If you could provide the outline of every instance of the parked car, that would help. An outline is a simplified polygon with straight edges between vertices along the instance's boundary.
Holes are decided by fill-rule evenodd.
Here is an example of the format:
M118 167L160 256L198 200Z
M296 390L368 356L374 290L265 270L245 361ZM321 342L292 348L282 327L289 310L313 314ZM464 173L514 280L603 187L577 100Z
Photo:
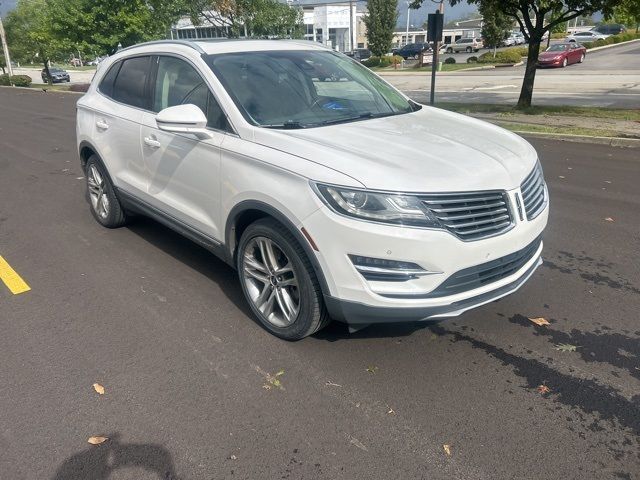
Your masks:
M592 29L591 31L604 35L617 35L623 33L627 30L625 26L621 24L601 24Z
M518 43L516 43L516 39L512 36L508 37L502 41L502 46L509 47L514 46Z
M410 59L418 59L421 53L425 51L431 51L432 47L427 43L411 43L413 44L408 44L397 50L393 53L404 58L405 60Z
M578 32L570 35L566 37L565 41L570 42L582 43L585 42L593 42L597 40L604 39L608 38L610 35L603 34L593 31L586 31L584 32Z
M478 52L483 46L482 40L475 38L463 38L456 41L455 43L448 46L446 52L451 53L468 52L466 53Z
M538 65L542 67L565 67L570 64L577 63L583 63L586 57L587 49L578 43L572 42L574 43L553 44L546 50L540 53L538 61Z
M54 67L50 67L49 70L51 77L52 84L53 83L70 82L70 78L69 73L65 70L58 68ZM46 69L41 70L41 77L44 83L48 83L49 81Z
M415 103L375 74L328 48L308 42L256 40L219 42L178 41L149 43L121 50L103 63L86 94L77 101L77 145L85 177L90 211L99 224L109 228L123 226L135 213L150 216L212 251L239 272L240 286L253 314L269 332L292 341L314 333L333 319L348 323L353 331L373 323L400 322L452 317L517 291L541 264L542 238L550 210L548 193L536 151L525 139L489 123Z
M346 55L357 60L362 62L362 61L366 60L372 56L371 51L367 49L356 49L356 50L349 52L346 53Z

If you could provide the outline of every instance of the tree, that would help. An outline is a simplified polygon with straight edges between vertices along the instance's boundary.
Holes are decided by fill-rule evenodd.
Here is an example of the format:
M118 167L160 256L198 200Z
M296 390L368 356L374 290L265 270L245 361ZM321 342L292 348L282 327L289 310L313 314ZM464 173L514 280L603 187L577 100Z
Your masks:
M69 52L81 51L87 54L113 54L120 43L124 47L151 40L166 38L172 24L180 17L184 10L183 0L68 0L47 0L47 8L50 20L50 29L53 37L66 44Z
M485 11L498 11L514 19L518 24L528 44L528 55L526 68L518 104L519 109L531 106L532 97L540 48L543 37L557 25L584 15L590 15L600 10L607 19L612 16L614 7L620 4L622 0L465 0L469 3L482 6ZM412 5L417 9L425 0L413 0ZM460 3L464 0L448 0L453 5ZM629 4L638 3L638 0L623 0Z
M296 38L301 36L302 18L302 11L297 8L293 8L276 0L186 0L191 18L194 25L208 24L213 26L226 27L230 37L238 37L244 34L248 36L263 37L292 37Z
M66 46L52 35L50 29L50 19L48 15L46 0L19 0L15 9L7 15L5 24L7 35L7 40L11 48L13 58L17 61L32 61L37 58L41 61L50 80L49 69L49 61L61 57Z
M509 36L513 26L513 19L512 19L500 11L488 9L486 5L482 4L481 3L479 11L483 18L483 24L481 33L486 45L494 49L494 58L496 53L496 48L500 46L503 41Z
M613 17L616 23L624 24L630 28L635 27L637 33L640 27L640 1L636 0L623 0L620 4L614 8Z
M364 22L367 30L368 46L374 56L385 56L391 49L393 36L398 16L397 8L398 4L398 0L368 0L367 5L368 11L364 18Z

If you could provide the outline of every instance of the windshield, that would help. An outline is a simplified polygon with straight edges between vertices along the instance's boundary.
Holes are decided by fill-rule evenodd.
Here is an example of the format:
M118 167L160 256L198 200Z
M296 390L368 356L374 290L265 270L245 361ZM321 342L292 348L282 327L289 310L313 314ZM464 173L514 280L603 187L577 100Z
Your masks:
M551 52L560 51L564 51L568 49L568 45L564 44L555 44L557 45L553 45L548 48L547 51Z
M247 120L256 125L273 128L306 128L355 121L370 118L408 113L420 108L384 82L359 63L332 51L313 51L281 50L280 51L240 52L212 55L208 56L208 63Z

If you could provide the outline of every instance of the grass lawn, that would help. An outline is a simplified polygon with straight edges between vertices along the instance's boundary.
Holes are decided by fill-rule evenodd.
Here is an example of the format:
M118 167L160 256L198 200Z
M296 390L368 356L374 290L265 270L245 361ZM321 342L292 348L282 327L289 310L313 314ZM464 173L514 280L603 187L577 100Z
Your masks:
M512 106L505 105L485 104L468 104L443 102L436 105L441 108L467 114L478 113L497 113L505 117L515 114L579 117L611 119L633 121L640 121L640 110L636 109L606 108L596 107L562 106L534 106L524 109L518 109Z
M575 127L561 126L563 127L552 127L543 125L525 124L506 122L496 122L496 124L508 130L519 132L546 133L570 135L578 135L596 137L618 137L620 136L616 131L610 130L604 130Z
M46 89L52 91L70 91L70 85L65 83L66 84L56 84L52 85L46 84L32 83L30 87L30 88L39 89Z
M373 67L372 70L376 72L431 72L433 67L429 66L419 67L409 67L402 69L401 68L395 69L392 67ZM441 72L450 72L464 70L472 68L476 68L486 66L491 66L495 64L483 64L475 63L471 64L461 63L459 64L443 64L442 67Z

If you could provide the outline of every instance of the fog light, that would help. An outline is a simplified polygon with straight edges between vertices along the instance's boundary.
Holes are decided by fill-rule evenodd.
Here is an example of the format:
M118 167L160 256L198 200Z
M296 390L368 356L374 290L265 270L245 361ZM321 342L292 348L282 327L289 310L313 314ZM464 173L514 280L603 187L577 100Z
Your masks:
M348 255L357 271L367 280L372 281L385 281L389 282L398 281L406 281L435 273L427 271L415 263L400 261L367 257L356 255Z

